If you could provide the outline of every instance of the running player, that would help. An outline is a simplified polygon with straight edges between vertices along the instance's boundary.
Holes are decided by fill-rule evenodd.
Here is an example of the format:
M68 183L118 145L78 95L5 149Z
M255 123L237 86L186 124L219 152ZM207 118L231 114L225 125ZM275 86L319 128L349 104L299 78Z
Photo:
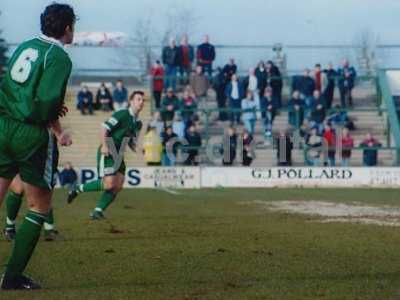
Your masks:
M64 132L58 119L64 105L64 99L68 81L72 67L71 60L63 48L63 45L72 43L75 22L76 18L73 9L68 5L54 3L46 7L40 18L42 36L24 42L16 49L10 60L6 74L0 86L0 201L1 203L14 177L19 174L23 183L29 209L25 218L17 231L11 255L0 283L0 289L37 289L41 286L22 274L25 269L33 253L39 238L43 223L46 219L51 207L52 190L54 185L54 177L58 161L56 142L54 136L62 146L69 146L72 142L68 134ZM49 126L54 134L50 131Z
M11 242L15 238L16 232L16 222L17 216L21 206L24 193L23 184L21 179L18 174L13 180L9 188L7 196L5 200L6 206L6 210L7 214L5 227L3 231L6 239ZM51 209L44 223L44 235L45 241L51 241L55 240L57 235L58 235L58 231L55 229L53 209Z
M96 205L90 216L94 220L104 219L103 213L114 200L119 191L122 189L124 183L126 166L122 156L119 165L115 165L115 154L111 153L110 145L108 141L112 141L115 146L116 153L119 153L124 141L128 140L128 144L133 150L135 145L138 135L142 127L142 122L138 119L139 115L143 108L144 104L144 93L141 91L134 91L129 99L129 108L115 112L107 121L103 123L103 127L101 133L101 143L97 153L97 159L98 179L79 186L76 190L70 192L68 196L67 202L70 203L82 192L104 191Z

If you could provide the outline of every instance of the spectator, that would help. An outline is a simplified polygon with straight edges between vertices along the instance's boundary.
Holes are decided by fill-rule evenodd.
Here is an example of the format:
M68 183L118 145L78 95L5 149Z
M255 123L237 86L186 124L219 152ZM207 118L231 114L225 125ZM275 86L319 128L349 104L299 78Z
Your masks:
M348 129L343 127L342 132L341 144L342 148L342 164L341 162L342 167L348 167L351 156L352 149L354 146L354 141L352 137L351 137Z
M185 162L185 165L194 165L194 166L198 165L199 160L198 158L199 154L199 150L202 144L201 137L194 124L191 124L188 129L186 133L185 138L188 144L187 146L188 146L187 152L188 156Z
M182 114L183 120L185 123L187 128L192 122L193 122L197 120L196 114L195 114L197 107L197 105L194 99L190 94L189 90L186 89L183 94L182 107Z
M275 119L276 113L278 106L278 101L273 96L272 90L270 87L266 88L263 96L260 100L260 101L261 119L262 117L265 133L265 137L268 138L271 136L272 132L272 127L274 119Z
M223 152L224 157L222 162L224 166L231 166L236 158L237 140L237 136L236 131L234 127L230 126L228 129L227 135L224 141Z
M253 152L252 147L253 137L251 133L246 130L244 130L243 135L243 151L242 156L243 154L242 161L242 165L245 166L250 166L253 160Z
M267 76L266 81L266 86L268 86L272 88L274 98L276 98L278 102L278 108L282 107L282 91L283 83L280 70L279 69L272 61L267 61L266 68L266 72Z
M311 166L318 166L320 162L320 158L322 149L322 138L318 133L317 128L312 128L311 131L306 140L306 144L308 148L306 152L306 163Z
M267 83L267 72L266 70L264 61L261 60L258 64L255 70L255 76L257 77L257 81L259 93L259 94L261 98L264 94L264 91L266 87Z
M153 65L151 68L150 73L152 77L152 87L153 97L155 101L155 105L156 109L160 109L161 105L161 99L162 93L164 86L164 78L163 80L164 73L164 69L159 60L157 60Z
M72 165L70 162L66 162L68 163L65 163L64 168L59 174L60 185L64 188L65 187L70 191L75 190L77 183L77 178L78 180L77 174Z
M321 66L320 64L316 64L314 70L313 77L315 84L315 90L318 90L322 95L326 89L328 84L327 75L322 71Z
M161 106L162 111L161 115L164 122L170 122L174 119L175 113L180 107L180 104L178 98L174 95L174 91L171 87L167 89L167 92L165 96L162 101Z
M201 65L196 67L196 72L191 74L190 78L189 83L196 97L196 103L201 103L203 107L205 104L205 100L209 86L209 82L206 76L203 74Z
M162 135L162 143L163 147L162 164L164 166L174 166L176 162L177 154L177 150L179 145L177 136L173 131L172 126L166 126L164 133Z
M310 70L306 68L302 76L294 76L292 84L292 90L298 90L300 93L302 99L304 99L306 106L309 106L308 102L309 102L312 96L315 89L315 82L311 76L310 74Z
M128 107L128 92L126 88L125 88L122 80L118 80L116 83L116 87L113 92L113 102L114 110L117 111L124 109Z
M150 166L160 166L161 164L161 160L163 149L159 133L157 132L157 128L152 126L153 125L149 125L147 129L147 131L143 138L143 147L144 161L145 159L147 165Z
M281 130L278 137L277 137L275 141L277 149L277 165L280 166L292 166L292 156L293 144L288 133L287 133L283 130Z
M331 167L336 165L335 159L336 151L336 135L334 130L329 122L325 122L325 127L323 132L324 146L326 147L327 151L328 161L324 164L331 166Z
M329 109L333 106L332 105L334 97L334 92L336 81L337 72L334 69L332 63L328 63L328 68L323 71L326 75L327 79L327 84L326 88L323 92L323 95L326 101L326 108Z
M355 79L357 75L354 67L350 66L348 60L344 59L342 63L342 67L338 69L337 75L339 76L338 83L340 93L341 105L344 109L347 105L347 101L350 107L354 106L353 105L352 96L352 91L354 87L355 83Z
M212 64L216 57L215 48L212 44L209 43L209 36L205 34L204 38L204 42L198 46L197 51L197 62L199 66L201 66L204 73L208 73L209 78L213 77L212 76Z
M255 127L257 118L256 113L259 108L259 107L258 103L254 100L252 91L248 90L246 94L246 98L245 98L241 101L242 117L246 130L252 135L254 134Z
M289 101L288 106L288 118L289 124L295 128L295 129L299 129L303 124L304 118L304 102L300 97L300 92L296 90L292 93L292 97Z
M193 46L188 43L188 36L185 34L182 38L178 53L179 55L179 66L180 74L182 78L182 83L186 84L188 82L189 76L192 70L192 64L194 60L194 51Z
M185 133L186 129L185 123L182 119L182 118L178 113L177 116L176 114L172 123L173 132L177 135L179 139L183 139L185 137Z
M217 102L218 107L219 111L219 115L218 117L219 121L225 121L228 119L227 112L223 110L227 109L226 108L226 98L225 91L227 83L224 73L221 69L222 68L217 68L217 74L214 79L213 84L213 86L216 92Z
M382 146L380 142L373 137L371 133L367 133L366 137L359 146L363 148L363 165L366 166L376 166L378 161L378 148Z
M171 39L170 38L169 45L164 47L162 51L162 61L165 67L165 88L171 88L176 91L176 83L177 71L180 64L179 61L179 53L178 49L176 45L175 39Z
M347 112L343 110L340 106L341 105L335 105L335 110L327 119L328 122L332 123L333 126L342 126L347 128L350 130L355 130L355 126L353 121L348 117Z
M259 101L260 96L258 86L259 88L258 79L255 74L255 69L251 68L250 67L248 74L248 76L246 76L243 82L243 86L246 91L250 90L251 91L253 95L253 99L257 102Z
M319 90L315 90L313 94L313 97L311 101L313 105L311 109L310 120L310 127L316 127L319 134L322 132L323 128L323 123L325 119L326 115L325 102L321 95Z
M103 111L109 111L113 110L113 106L111 93L107 87L106 86L104 82L102 83L101 83L100 87L97 92L96 97L96 103L95 107L96 109L100 109Z
M82 89L79 92L77 97L78 101L78 107L81 112L82 115L86 115L86 110L88 110L89 114L92 115L93 113L93 95L86 85L83 85Z
M237 66L235 63L234 58L230 58L228 63L224 66L223 71L224 76L226 81L227 82L231 80L232 75L237 73Z
M227 84L225 92L225 94L228 100L229 104L230 114L230 118L231 124L238 124L240 123L241 107L241 99L243 99L244 91L242 84L239 82L236 74L232 74L231 81Z
M159 111L155 111L149 125L154 128L156 129L156 131L160 137L164 131L164 123L162 120L161 115Z

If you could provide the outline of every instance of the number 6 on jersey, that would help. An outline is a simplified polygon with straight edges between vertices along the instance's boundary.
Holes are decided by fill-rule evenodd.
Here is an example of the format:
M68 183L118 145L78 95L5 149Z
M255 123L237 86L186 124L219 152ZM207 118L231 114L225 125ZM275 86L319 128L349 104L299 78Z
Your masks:
M38 50L32 48L28 48L23 51L17 59L14 64L11 70L11 76L13 80L19 83L24 83L29 77L31 71L32 65L37 59L38 57Z

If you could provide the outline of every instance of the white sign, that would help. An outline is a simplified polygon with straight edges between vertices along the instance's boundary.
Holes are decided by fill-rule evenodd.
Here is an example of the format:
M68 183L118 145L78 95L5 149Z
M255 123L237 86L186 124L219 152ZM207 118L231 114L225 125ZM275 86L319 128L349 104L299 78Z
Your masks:
M254 168L234 167L232 168L202 168L201 179L202 177L202 187L268 187L400 187L400 168L316 168L298 167Z

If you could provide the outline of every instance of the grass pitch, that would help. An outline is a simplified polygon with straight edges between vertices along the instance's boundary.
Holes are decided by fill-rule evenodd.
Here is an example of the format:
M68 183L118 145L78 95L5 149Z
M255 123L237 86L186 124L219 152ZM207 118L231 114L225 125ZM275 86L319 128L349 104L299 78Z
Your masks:
M319 223L316 216L299 215L267 210L264 206L250 203L254 201L311 200L351 203L355 201L375 206L387 205L400 208L400 196L397 190L332 189L226 189L181 191L176 195L158 190L124 190L106 213L107 221L89 221L88 216L95 203L97 194L81 195L71 206L64 203L66 193L60 190L55 193L55 216L62 238L55 242L41 242L26 272L43 284L44 290L31 292L0 292L0 299L236 299L400 299L400 228L396 227L347 223ZM5 264L11 249L11 245L0 238L0 264ZM0 215L4 220L4 206Z

